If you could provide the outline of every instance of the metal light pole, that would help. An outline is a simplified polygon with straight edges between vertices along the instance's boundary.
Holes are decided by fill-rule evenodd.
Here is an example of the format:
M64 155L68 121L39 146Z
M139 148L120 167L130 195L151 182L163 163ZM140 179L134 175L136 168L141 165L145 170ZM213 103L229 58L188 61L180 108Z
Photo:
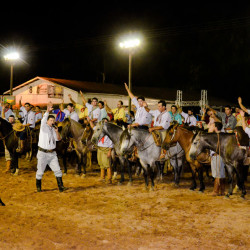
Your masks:
M17 61L20 57L18 53L16 52L12 52L14 53L10 53L4 56L4 58L5 60L10 62L10 95L14 94L13 93L13 70L15 61Z
M131 80L132 72L132 53L133 52L129 51L129 73L128 78L129 90L132 91L132 84ZM129 96L129 104L128 106L130 112L131 110L131 99Z
M132 76L132 56L134 49L140 45L140 40L138 39L132 39L120 43L120 47L123 49L128 49L129 54L129 58L128 81L129 86L128 86L130 91L132 91L132 80L131 82ZM131 99L129 96L129 104L128 106L130 112L131 110Z

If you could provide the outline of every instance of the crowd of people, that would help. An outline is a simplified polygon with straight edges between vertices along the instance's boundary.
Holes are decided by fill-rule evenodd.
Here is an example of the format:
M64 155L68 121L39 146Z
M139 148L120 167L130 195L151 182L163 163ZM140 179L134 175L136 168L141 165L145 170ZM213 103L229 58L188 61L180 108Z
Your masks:
M56 143L61 137L55 124L63 121L66 117L81 123L88 123L95 130L96 124L101 121L107 121L132 129L139 128L147 130L151 133L159 136L162 142L165 132L174 120L181 125L202 127L210 133L218 133L222 132L229 133L233 133L236 126L241 126L247 135L250 137L250 111L242 103L242 98L238 98L239 107L236 107L234 113L232 108L228 105L224 107L224 112L218 111L208 106L202 109L201 115L195 115L192 108L188 108L186 113L177 105L172 105L171 110L167 110L167 103L163 100L158 100L157 109L153 110L149 108L143 96L136 97L129 89L125 82L125 88L133 104L130 112L125 108L121 100L117 102L117 107L112 109L106 101L99 100L94 97L89 101L80 90L82 103L77 103L69 93L70 102L66 106L62 102L58 109L53 109L52 103L48 104L46 112L43 114L39 106L34 106L28 102L22 103L22 97L19 102L20 107L18 114L14 114L9 104L2 104L0 108L1 116L14 126L16 124L21 124L20 135L20 142L16 152L22 153L24 149L24 142L27 137L27 134L35 128L36 124L40 123L40 131L38 145L36 181L37 179L37 191L41 192L41 181L46 165L49 165L54 172L57 179L59 190L61 191L65 190L62 181L62 174L55 151ZM107 172L108 182L111 183L111 168L110 163L111 151L114 146L112 142L107 135L98 142L97 158L101 171L101 180L105 180L105 169ZM214 152L210 151L211 161L212 175L215 179L213 195L224 194L224 183L225 175L224 164L222 158ZM7 165L7 172L10 168L11 159L8 154L7 148L5 148L5 153ZM72 150L73 144L68 147Z

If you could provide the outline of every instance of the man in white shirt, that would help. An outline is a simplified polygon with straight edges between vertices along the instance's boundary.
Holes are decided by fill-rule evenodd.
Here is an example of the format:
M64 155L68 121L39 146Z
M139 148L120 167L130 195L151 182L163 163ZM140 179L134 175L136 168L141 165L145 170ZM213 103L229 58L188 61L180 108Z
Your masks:
M61 192L65 190L62 180L62 174L58 160L56 152L56 141L62 140L58 130L58 129L55 125L55 119L53 115L49 115L49 112L53 110L52 103L48 103L47 110L42 119L41 123L38 146L37 160L37 164L36 181L37 192L42 192L41 185L41 180L43 176L46 166L48 165L54 173L56 177L58 185L59 191Z
M35 123L40 121L42 118L43 117L42 114L40 107L41 106L36 106L35 109Z
M162 130L166 130L169 128L171 121L171 117L169 113L166 109L166 103L164 100L160 100L158 103L158 109L156 110L151 110L147 108L146 109L154 118L154 126L150 128L149 127L149 132L151 132L157 130L161 131Z
M193 111L190 107L188 110L188 113L186 113L181 110L180 109L181 113L180 111L182 117L184 118L184 123L188 126L196 126L197 120L194 116L193 113Z
M128 125L128 128L135 127L146 129L148 129L148 126L151 124L152 118L151 114L148 113L144 106L146 106L145 99L144 97L140 96L136 98L129 89L126 83L125 82L125 87L128 93L128 94L136 108L136 111L135 120L133 124Z
M88 111L88 117L90 118L90 122L91 120L95 125L98 121L99 116L100 118L100 112L101 112L99 107L98 106L98 99L96 97L92 98L91 104L88 103L83 94L81 90L80 93L82 98L83 104L87 107Z
M10 107L9 103L5 103L7 104L1 104L0 108L1 116L2 118L2 112L4 112L5 119L8 120L9 116L15 116L13 112L10 108Z
M65 118L69 118L76 121L77 122L79 121L79 117L75 110L74 109L74 105L71 103L70 102L67 106L67 109L64 109L63 111L65 114Z
M21 101L22 98L21 97L19 102L20 106L20 110L23 112L24 116L23 124L25 127L29 127L30 134L31 133L33 132L30 132L34 129L35 125L35 112L32 111L32 105L29 103L25 103L24 106L22 106ZM16 152L22 153L24 149L24 142L27 137L27 129L24 130L24 131L20 133L20 148L17 148Z

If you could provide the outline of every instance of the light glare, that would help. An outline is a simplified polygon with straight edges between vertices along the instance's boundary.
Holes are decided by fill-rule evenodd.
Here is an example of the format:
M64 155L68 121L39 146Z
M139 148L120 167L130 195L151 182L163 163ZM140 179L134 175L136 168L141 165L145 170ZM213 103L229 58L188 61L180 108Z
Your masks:
M131 48L136 47L140 45L140 40L138 39L134 39L132 40L128 40L120 43L120 47L123 48Z
M19 53L15 52L11 52L13 53L10 53L4 56L4 59L7 60L16 60L20 58L20 57Z

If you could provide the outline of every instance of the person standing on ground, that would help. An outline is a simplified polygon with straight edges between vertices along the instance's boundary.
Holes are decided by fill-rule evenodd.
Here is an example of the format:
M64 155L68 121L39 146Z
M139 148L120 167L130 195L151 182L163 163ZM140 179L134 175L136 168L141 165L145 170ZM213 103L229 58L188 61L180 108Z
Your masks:
M41 185L41 181L46 167L48 165L54 173L56 177L59 190L62 193L65 189L62 179L62 171L61 171L56 151L56 141L62 140L58 130L58 129L55 125L55 120L54 116L49 114L53 109L52 103L48 103L47 110L42 119L41 124L38 144L37 163L36 181L37 193L42 191Z

